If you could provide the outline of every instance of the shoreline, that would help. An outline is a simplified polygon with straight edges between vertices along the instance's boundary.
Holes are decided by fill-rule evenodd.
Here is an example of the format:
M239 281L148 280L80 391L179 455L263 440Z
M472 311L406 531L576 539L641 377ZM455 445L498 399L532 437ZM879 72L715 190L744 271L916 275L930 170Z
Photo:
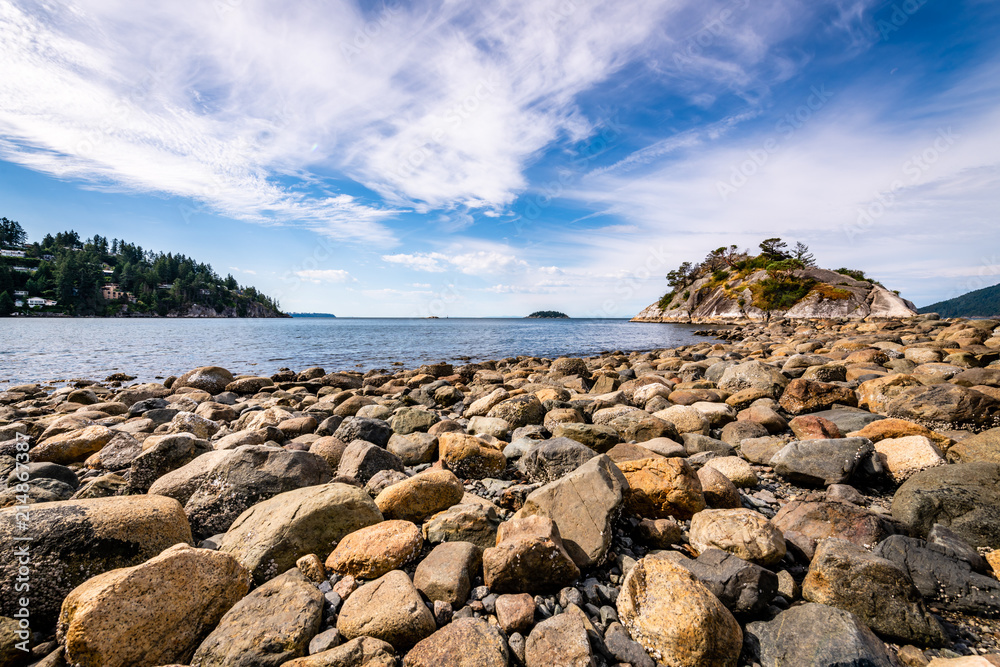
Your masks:
M74 639L53 649L49 642L62 599L99 572L125 566L154 575L163 559L224 560L254 580L227 604L263 605L270 594L322 598L309 620L257 613L237 624L215 616L199 652L234 650L245 633L264 638L296 630L306 641L288 649L287 660L304 655L309 640L337 636L328 651L349 638L358 600L383 624L413 623L398 615L399 599L415 601L412 640L380 633L381 649L401 658L475 626L520 659L544 629L586 623L583 645L595 661L642 663L647 652L690 651L680 662L694 665L699 645L686 643L684 628L701 628L720 660L735 667L762 661L725 627L756 637L762 651L770 650L781 627L781 647L838 646L855 635L816 635L816 628L846 619L870 638L850 649L879 665L916 650L925 659L1000 653L1000 515L986 511L1000 501L1000 321L945 321L925 316L885 322L786 322L726 329L726 336L668 348L561 358L515 357L461 365L434 363L407 369L295 369L267 376L236 376L221 367L202 367L159 383L129 384L124 375L107 382L51 389L27 385L0 390L0 462L13 461L16 439L25 441L37 474L26 485L34 523L35 578L59 583L31 614L35 645L74 656ZM128 585L76 590L117 616L115 637L87 637L106 660L141 645ZM134 532L143 548L125 558L105 548L83 550L77 536L109 530L87 514L95 503L120 518L114 529ZM295 516L323 515L370 517L335 534L295 533ZM181 551L159 535L189 531L195 550ZM670 597L640 590L663 575L675 582ZM11 616L10 580L1 583L0 616ZM376 580L395 591L391 599L369 598ZM176 611L151 605L167 632ZM555 634L553 659L577 646ZM160 587L185 586L183 577L163 571ZM201 612L201 599L183 601L186 616ZM164 503L155 520L142 513L147 503ZM83 533L63 533L56 527L84 521ZM873 596L895 602L875 610L863 602ZM517 556L537 547L547 550L540 561ZM189 656L171 655L159 661L189 664ZM516 623L505 605L523 605ZM920 570L907 570L909 559L923 559Z

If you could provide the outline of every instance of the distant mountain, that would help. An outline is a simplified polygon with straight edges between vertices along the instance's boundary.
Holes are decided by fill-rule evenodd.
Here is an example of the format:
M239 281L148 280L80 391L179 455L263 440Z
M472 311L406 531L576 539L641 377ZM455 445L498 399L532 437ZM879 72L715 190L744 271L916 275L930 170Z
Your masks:
M294 318L336 318L335 314L327 313L317 313L313 312L309 313L301 312L290 312L287 314Z
M1000 283L994 286L970 292L955 298L933 304L919 309L918 313L939 313L943 318L960 317L995 317L1000 316Z

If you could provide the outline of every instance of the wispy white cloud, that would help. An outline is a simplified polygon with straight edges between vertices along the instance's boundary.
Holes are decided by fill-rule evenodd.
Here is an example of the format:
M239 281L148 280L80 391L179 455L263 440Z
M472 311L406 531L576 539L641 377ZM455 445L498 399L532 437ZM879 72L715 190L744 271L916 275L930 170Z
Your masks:
M296 271L295 275L304 280L315 283L339 283L358 282L346 270L324 269L326 270L315 269L313 270L304 270Z
M404 266L413 270L438 273L453 269L468 275L478 275L511 272L525 269L529 266L528 262L520 259L514 254L507 254L495 251L479 250L479 251L451 254L437 252L423 253L383 255L382 260L390 263Z

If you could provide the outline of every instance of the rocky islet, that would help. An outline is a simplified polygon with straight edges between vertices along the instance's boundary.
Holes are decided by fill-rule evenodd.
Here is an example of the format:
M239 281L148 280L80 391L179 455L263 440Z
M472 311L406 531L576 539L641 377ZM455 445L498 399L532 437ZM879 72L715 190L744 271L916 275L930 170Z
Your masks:
M997 665L1000 648L1000 428L1000 321L941 320L932 315L890 320L786 320L740 325L694 346L575 359L521 357L461 366L434 364L408 370L328 373L320 367L253 378L206 366L159 384L78 381L62 388L25 384L0 392L0 513L2 665L102 665L615 665ZM19 650L16 536L31 535L30 632ZM18 512L31 517L22 530L15 521Z

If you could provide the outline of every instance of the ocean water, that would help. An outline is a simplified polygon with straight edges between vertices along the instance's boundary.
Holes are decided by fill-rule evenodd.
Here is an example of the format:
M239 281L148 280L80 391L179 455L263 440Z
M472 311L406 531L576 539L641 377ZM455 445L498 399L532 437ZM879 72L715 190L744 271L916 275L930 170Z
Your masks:
M319 365L327 371L394 367L392 362L401 362L404 369L439 361L462 363L523 355L546 357L592 355L611 350L645 350L689 344L705 338L694 337L695 325L628 322L620 319L567 319L563 320L451 318L447 319L305 318L278 319L118 319L0 318L0 390L5 383L52 382L83 378L101 380L114 372L124 372L146 381L182 373L202 365L223 366L235 374L271 375L283 366L296 371Z

